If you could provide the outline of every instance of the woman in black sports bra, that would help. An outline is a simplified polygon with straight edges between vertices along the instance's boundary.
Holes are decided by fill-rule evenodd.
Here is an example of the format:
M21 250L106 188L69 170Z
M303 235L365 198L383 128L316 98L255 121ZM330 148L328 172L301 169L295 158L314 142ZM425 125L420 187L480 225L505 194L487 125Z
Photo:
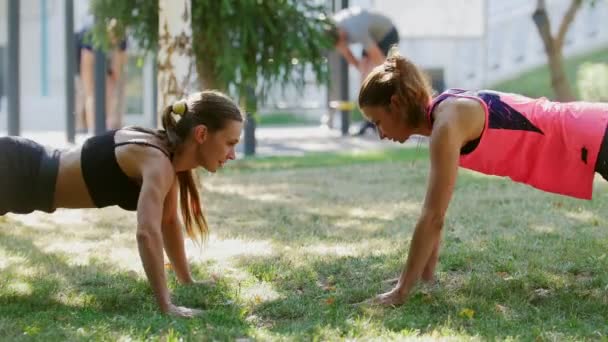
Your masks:
M161 310L166 313L186 317L196 315L200 310L176 306L171 301L165 278L163 247L170 260L180 282L186 284L193 283L187 262L181 225L177 212L179 191L181 214L188 235L193 239L206 237L208 229L192 170L200 166L213 173L235 157L235 147L239 141L244 119L239 107L226 95L215 91L202 91L165 108L162 115L163 130L154 130L136 127L128 127L89 138L80 148L62 151L50 149L30 140L18 137L0 137L0 217L6 213L29 213L35 210L53 212L57 208L98 208L115 205L127 210L137 211L137 243L144 268Z

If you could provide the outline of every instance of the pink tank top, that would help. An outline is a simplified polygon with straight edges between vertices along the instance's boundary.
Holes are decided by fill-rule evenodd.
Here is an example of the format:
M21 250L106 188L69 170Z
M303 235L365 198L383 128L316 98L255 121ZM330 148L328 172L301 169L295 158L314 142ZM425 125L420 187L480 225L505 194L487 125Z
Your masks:
M429 108L427 116L432 125L432 113L437 104L449 97L459 97L472 99L480 102L485 110L485 126L480 138L465 145L461 151L460 166L489 175L506 176L515 181L527 184L542 190L583 199L591 199L596 162L601 143L608 124L608 103L595 103L577 102L563 103L551 102L545 98L533 99L520 95L490 91L479 91L475 92L457 89L450 89L436 97Z

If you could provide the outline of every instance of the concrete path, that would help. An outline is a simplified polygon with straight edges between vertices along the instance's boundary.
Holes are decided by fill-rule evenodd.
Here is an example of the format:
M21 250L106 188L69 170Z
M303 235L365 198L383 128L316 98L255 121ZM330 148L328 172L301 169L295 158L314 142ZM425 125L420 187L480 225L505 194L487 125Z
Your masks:
M348 152L367 151L404 146L416 146L421 138L415 137L402 145L388 141L380 141L376 133L369 129L365 136L342 136L339 130L332 130L318 126L288 126L286 127L261 127L256 130L256 156L296 156L308 153L331 152ZM59 148L69 148L64 131L24 131L21 135L43 144ZM88 136L80 134L76 139L76 144L81 144ZM243 145L239 144L236 152L242 157ZM6 135L6 132L0 132L0 136ZM426 140L424 139L419 142L424 144Z

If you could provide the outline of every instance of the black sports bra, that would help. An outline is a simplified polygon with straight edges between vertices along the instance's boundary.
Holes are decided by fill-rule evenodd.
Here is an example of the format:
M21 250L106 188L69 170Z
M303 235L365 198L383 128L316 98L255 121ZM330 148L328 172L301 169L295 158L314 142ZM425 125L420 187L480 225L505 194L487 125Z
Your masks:
M120 167L117 161L115 153L115 147L130 144L135 144L147 146L155 148L161 151L171 160L171 156L165 150L160 147L150 143L142 141L128 141L119 143L115 143L114 138L117 130L112 130L100 135L94 136L86 140L82 147L81 156L81 165L83 176L85 182L89 193L96 207L102 208L108 206L117 205L123 209L133 211L137 209L137 206L141 185L138 181L127 176Z

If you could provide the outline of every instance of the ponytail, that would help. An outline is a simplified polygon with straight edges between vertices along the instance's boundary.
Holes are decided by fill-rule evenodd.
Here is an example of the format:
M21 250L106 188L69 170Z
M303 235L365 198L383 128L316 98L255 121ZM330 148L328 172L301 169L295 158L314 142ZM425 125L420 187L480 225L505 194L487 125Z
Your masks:
M428 105L431 100L432 89L427 76L416 66L412 62L405 58L400 56L399 52L394 52L392 58L395 65L395 77L399 80L396 84L396 93L399 100L406 109L408 124L414 127L417 127L424 122Z
M396 46L393 46L389 52L387 59L381 66L375 68L365 79L360 89L358 101L361 108L367 106L389 106L391 102L391 96L396 95L399 102L403 109L404 120L412 127L418 127L424 122L428 106L432 98L432 89L427 76L415 65L410 61L400 55Z
M206 218L201 206L199 191L193 170L189 170L176 173L179 185L180 203L182 218L186 228L187 235L194 241L199 237L201 242L207 239L209 229ZM174 114L184 116L188 113L185 101L180 101L173 105L166 106L163 111L161 120L171 153L175 151L176 147L182 143L183 139L180 135L179 123L174 118ZM185 118L181 117L180 121Z

